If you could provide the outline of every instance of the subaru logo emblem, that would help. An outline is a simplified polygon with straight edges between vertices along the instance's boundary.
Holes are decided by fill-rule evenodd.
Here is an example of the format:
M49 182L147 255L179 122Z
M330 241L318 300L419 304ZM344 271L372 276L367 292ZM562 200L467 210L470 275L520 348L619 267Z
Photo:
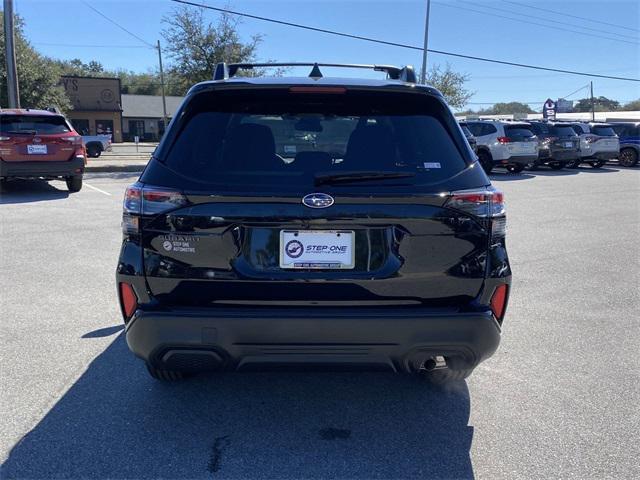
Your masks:
M41 142L41 138L37 137L34 137L33 140L34 143L38 143Z
M326 208L331 206L335 203L333 197L327 194L323 193L313 193L307 195L302 199L302 203L306 206L312 208Z

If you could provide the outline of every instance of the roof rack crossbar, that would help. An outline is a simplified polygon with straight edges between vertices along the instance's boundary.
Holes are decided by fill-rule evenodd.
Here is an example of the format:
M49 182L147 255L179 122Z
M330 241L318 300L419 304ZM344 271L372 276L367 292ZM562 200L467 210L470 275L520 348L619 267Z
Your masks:
M214 80L222 80L234 77L239 70L250 70L254 68L281 67L312 67L316 72L318 67L358 68L365 69L371 69L377 71L385 72L390 79L399 80L411 83L418 83L413 66L408 65L403 67L388 65L354 64L295 62L281 63L283 62L256 63L240 63L228 64L224 63L217 63L214 72Z

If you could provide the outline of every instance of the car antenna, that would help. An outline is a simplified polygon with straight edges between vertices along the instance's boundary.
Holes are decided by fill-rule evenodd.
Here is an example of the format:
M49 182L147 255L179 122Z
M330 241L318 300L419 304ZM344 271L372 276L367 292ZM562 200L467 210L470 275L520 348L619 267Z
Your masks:
M317 63L315 63L309 75L310 78L318 79L323 77L322 73L321 72Z

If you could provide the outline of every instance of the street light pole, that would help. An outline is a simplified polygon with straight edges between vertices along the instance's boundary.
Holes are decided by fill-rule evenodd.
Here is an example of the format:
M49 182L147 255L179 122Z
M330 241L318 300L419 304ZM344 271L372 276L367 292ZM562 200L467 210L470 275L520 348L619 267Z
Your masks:
M590 84L590 95L591 103L592 121L596 122L595 121L595 107L593 93L593 81L591 81Z
M161 85L161 90L163 109L163 117L164 129L166 132L167 124L167 111L166 106L165 87L162 60L160 41L158 39L157 43L157 47L159 60L159 69Z
M20 108L20 101L16 63L15 48L14 24L13 7L13 0L4 0L4 25L5 51L7 79L8 106L11 108Z
M427 64L428 37L429 26L430 6L430 0L426 0L426 11L425 26L424 39L423 52L422 63L421 78L420 80L422 84L426 84Z

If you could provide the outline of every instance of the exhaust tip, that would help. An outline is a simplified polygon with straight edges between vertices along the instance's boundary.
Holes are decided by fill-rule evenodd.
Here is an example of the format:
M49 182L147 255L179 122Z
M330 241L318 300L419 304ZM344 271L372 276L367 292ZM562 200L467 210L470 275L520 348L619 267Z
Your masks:
M427 371L431 371L439 369L443 369L447 368L446 360L444 356L434 356L425 360L421 368Z

